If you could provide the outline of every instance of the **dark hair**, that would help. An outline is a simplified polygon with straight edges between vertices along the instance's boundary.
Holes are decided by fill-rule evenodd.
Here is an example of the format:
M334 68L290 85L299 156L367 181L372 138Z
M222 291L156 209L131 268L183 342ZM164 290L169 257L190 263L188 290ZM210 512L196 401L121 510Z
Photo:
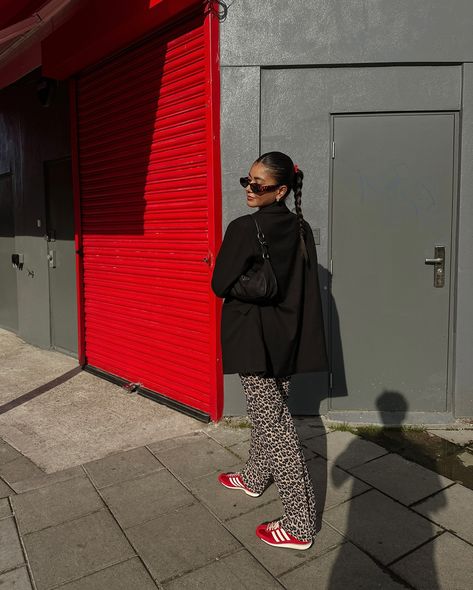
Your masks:
M288 190L283 198L284 200L293 189L296 212L299 224L299 232L301 240L301 250L307 262L308 258L305 246L305 231L304 220L301 206L302 188L304 175L301 169L295 170L294 162L289 156L281 152L273 151L262 155L254 162L263 164L268 170L274 178L277 184L288 185Z

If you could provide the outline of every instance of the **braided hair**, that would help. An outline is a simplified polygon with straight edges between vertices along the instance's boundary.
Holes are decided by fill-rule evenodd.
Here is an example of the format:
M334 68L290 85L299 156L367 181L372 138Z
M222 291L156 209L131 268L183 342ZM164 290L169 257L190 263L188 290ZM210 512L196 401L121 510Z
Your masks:
M300 245L302 254L308 263L308 256L305 241L305 232L304 220L301 205L302 189L304 174L298 167L294 165L293 160L287 155L281 152L275 151L263 154L255 161L264 165L274 178L277 184L288 186L288 190L279 202L285 200L288 195L293 189L296 213L299 225Z

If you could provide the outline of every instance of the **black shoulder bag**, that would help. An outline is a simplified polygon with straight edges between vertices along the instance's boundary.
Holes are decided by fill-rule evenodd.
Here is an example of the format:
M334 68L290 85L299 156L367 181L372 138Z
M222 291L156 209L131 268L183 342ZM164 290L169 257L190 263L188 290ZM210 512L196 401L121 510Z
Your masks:
M245 274L241 274L239 278L230 291L231 296L241 300L257 303L261 303L268 302L275 298L278 293L278 289L277 280L269 260L269 254L263 233L254 215L250 214L256 224L257 236L261 246L262 260L258 260Z

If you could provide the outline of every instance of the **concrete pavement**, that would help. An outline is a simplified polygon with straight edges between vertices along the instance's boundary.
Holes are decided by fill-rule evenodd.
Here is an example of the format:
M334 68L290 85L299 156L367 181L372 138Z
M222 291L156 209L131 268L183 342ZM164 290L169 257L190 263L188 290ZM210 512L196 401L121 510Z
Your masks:
M265 588L351 590L412 588L433 590L470 590L473 571L473 491L348 432L340 431L307 417L295 419L315 486L319 511L319 537L308 551L270 548L255 536L256 524L282 515L282 507L274 483L258 499L221 487L216 478L220 471L238 471L247 459L250 431L245 421L225 421L207 425L185 416L166 431L166 423L175 412L142 398L126 396L120 402L129 422L135 411L144 416L151 412L156 429L140 430L136 419L119 438L112 428L107 429L108 404L103 402L98 410L92 393L101 396L105 382L92 376L86 387L77 379L81 412L77 412L72 381L81 375L72 378L60 396L54 388L0 416L0 589L68 590L235 589ZM88 448L86 435L82 440L78 433L63 436L62 447L56 437L59 431L52 423L52 442L48 438L46 424L55 415L66 425L68 410L74 415L74 427L99 432ZM32 388L24 376L24 387L17 386L12 397L4 390L4 404ZM111 397L123 395L119 387L107 383ZM35 387L43 379L30 367ZM66 368L62 366L47 375L50 380ZM461 433L465 446L471 443L467 430ZM1 371L8 374L8 358ZM133 427L136 431L136 442L133 446ZM80 451L81 440L88 449Z

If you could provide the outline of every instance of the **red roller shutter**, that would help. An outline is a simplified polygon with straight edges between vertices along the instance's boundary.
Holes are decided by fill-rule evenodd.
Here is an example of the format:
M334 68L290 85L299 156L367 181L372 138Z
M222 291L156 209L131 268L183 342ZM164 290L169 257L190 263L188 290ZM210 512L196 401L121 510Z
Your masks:
M209 288L215 228L215 206L214 181L208 171L215 165L211 110L212 102L209 24L202 15L171 26L79 76L76 83L76 105L82 263L83 338L86 363L88 367L139 385L141 393L155 392L160 399L204 419L220 417L219 378L215 301Z

